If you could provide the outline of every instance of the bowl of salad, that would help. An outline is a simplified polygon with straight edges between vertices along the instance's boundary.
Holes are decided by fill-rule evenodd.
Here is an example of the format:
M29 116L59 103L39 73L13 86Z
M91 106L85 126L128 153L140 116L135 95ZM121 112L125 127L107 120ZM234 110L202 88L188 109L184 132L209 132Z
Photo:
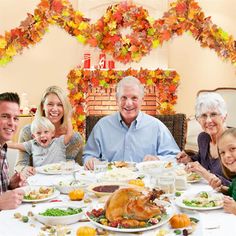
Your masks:
M65 225L72 224L77 222L81 219L83 215L83 211L82 208L71 204L55 203L56 204L49 203L51 204L38 205L34 212L33 212L36 219L40 222L46 225Z

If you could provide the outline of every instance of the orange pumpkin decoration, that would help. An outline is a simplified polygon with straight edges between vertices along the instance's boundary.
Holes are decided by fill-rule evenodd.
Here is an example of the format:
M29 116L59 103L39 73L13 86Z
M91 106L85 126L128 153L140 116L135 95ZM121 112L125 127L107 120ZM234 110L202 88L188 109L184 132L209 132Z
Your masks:
M94 228L87 226L83 226L79 228L78 229L76 235L77 236L96 236L96 230Z
M85 194L83 190L81 189L76 189L69 192L69 198L74 201L79 201L83 199L84 198L84 194Z
M143 180L139 179L133 179L131 180L127 183L141 187L144 187L145 184L144 184Z
M185 214L175 214L170 220L170 224L172 228L181 228L190 226L191 222L189 216Z

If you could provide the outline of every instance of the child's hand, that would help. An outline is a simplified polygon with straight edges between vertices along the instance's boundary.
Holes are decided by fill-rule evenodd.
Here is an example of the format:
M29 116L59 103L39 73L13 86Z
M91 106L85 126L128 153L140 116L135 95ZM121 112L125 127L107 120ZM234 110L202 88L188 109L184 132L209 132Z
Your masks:
M231 213L236 215L236 203L233 198L232 198L228 196L224 196L223 202L224 206L223 204L224 208L224 211L228 213Z

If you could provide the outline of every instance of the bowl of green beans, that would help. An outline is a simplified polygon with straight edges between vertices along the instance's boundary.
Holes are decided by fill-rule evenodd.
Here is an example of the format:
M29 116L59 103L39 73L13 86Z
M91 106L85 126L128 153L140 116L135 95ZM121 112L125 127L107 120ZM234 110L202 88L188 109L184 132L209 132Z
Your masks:
M35 218L40 222L47 225L65 225L72 224L77 222L82 218L83 214L83 209L80 207L74 205L62 203L50 203L48 204L38 205L33 213L34 213Z

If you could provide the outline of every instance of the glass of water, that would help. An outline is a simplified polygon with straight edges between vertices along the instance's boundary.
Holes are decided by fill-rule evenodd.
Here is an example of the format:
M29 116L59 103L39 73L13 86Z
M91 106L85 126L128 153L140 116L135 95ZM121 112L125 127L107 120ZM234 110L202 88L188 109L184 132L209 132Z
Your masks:
M108 165L108 161L95 161L94 164L94 173L98 173L107 171Z
M158 178L158 185L160 188L161 189L167 194L174 194L175 192L175 179L174 175L168 174L160 176Z

